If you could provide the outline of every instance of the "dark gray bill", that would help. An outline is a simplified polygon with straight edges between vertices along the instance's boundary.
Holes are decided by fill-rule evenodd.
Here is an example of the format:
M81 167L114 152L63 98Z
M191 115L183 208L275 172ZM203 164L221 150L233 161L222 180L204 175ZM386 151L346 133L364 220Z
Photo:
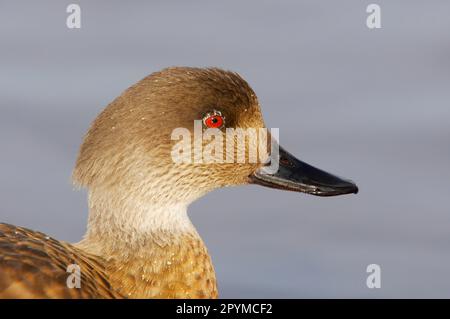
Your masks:
M321 170L301 161L286 151L280 145L279 150L279 168L277 172L273 174L268 173L263 169L259 169L249 176L250 183L262 185L268 187L279 189L302 192L319 196L333 196L359 192L358 188L354 182L350 180L346 180Z

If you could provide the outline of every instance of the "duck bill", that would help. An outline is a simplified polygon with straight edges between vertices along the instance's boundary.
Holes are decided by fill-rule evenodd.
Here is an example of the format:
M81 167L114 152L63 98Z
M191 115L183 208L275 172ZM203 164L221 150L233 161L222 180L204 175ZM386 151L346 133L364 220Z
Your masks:
M359 192L358 188L354 182L336 176L314 167L306 163L301 161L286 151L280 145L278 153L278 170L274 173L267 169L267 165L256 170L253 174L249 176L250 183L278 189L301 192L318 196L334 196Z

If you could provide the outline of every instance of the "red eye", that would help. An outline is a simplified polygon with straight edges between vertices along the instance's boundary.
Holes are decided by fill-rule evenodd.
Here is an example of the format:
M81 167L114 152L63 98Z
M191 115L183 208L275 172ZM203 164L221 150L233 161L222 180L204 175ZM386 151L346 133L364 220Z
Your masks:
M224 124L224 118L221 114L220 112L216 111L212 114L208 114L204 117L203 122L206 127L211 128L221 128Z

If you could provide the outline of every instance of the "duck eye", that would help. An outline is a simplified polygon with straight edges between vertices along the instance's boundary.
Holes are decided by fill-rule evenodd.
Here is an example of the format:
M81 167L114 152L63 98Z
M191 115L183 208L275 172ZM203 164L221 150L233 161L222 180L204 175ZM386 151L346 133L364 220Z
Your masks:
M220 128L224 125L224 121L225 119L219 111L215 111L212 113L207 114L203 119L203 122L206 127L211 128Z

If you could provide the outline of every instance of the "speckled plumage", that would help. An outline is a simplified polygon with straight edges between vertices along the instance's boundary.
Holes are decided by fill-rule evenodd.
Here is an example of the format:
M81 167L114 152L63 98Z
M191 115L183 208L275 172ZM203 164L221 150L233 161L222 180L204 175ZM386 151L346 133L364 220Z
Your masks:
M161 246L150 242L140 256L124 260L111 258L106 270L110 275L110 281L113 287L119 292L130 298L217 298L218 294L214 269L208 252L201 239L196 236L184 235L181 238L176 236L171 244Z
M161 246L151 243L136 256L132 255L124 258L119 254L110 255L107 259L89 254L71 244L58 241L42 233L7 224L0 224L0 248L2 253L0 257L0 298L217 298L216 281L211 261L207 251L201 240L192 235L182 238L175 238L174 244ZM68 277L67 266L73 264L80 266L81 274L81 288L69 288L66 283Z
M112 288L105 273L104 262L101 258L87 254L70 244L58 241L42 233L7 224L0 224L0 298L118 298L123 297ZM76 264L80 266L82 282L81 288L70 289L66 284L67 279L70 274L66 272L69 264Z

